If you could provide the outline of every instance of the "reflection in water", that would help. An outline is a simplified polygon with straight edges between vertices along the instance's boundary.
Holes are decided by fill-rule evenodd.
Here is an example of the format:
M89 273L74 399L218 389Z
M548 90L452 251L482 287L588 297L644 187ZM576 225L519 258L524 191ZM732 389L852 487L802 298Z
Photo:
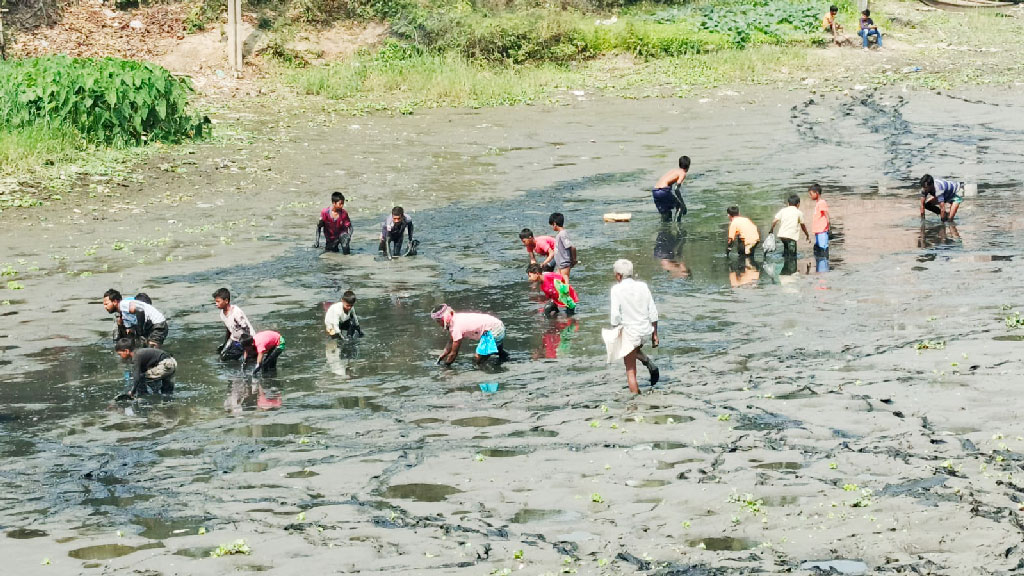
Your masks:
M233 414L254 410L271 410L280 408L282 404L282 395L277 387L265 386L266 378L263 383L246 378L235 378L228 384L228 394L224 401L224 409Z
M542 336L541 346L534 351L533 358L558 358L560 354L563 356L571 351L572 341L573 334L579 330L578 321L574 318L568 318L562 319L560 316L557 320L553 321L550 325L544 332Z
M758 263L751 257L740 256L731 264L729 277L730 285L734 288L746 285L756 285L760 279L761 271L761 264Z
M929 225L927 221L923 220L921 222L918 243L918 248L927 248L960 244L961 240L956 224L951 222Z
M327 340L325 353L327 369L334 374L344 379L352 378L351 368L351 364L356 355L355 344L356 343L332 338Z
M685 241L685 230L676 225L662 226L655 240L654 251L654 257L660 261L661 268L672 276L679 278L686 278L691 274L682 258L682 248Z

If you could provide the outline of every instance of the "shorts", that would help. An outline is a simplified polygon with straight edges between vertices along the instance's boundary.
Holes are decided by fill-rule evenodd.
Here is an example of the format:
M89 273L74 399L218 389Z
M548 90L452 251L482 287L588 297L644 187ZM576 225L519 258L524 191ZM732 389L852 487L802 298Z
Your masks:
M827 250L829 246L829 233L827 230L826 232L816 233L815 236L815 247L823 250Z
M487 335L491 336L499 351L502 347L503 342L505 335L505 328L503 323L499 323L495 329L486 331L481 335L481 339L476 349L476 354L480 356L486 356L495 353L495 352L484 349L487 347Z
M162 380L174 375L176 371L177 364L175 359L170 357L160 361L157 365L156 365L145 372L145 377L150 380Z
M174 376L176 372L177 363L175 359L169 357L161 361L155 366L146 371L144 375L145 379L141 386L134 391L138 394L143 394L147 393L147 388L155 393L168 394L173 393L174 387Z
M658 211L663 214L672 212L676 205L676 200L672 192L671 187L666 187L664 188L656 188L652 190L652 197Z
M148 342L156 343L156 346L160 346L164 343L169 331L168 323L166 321L158 324L153 324L145 338Z

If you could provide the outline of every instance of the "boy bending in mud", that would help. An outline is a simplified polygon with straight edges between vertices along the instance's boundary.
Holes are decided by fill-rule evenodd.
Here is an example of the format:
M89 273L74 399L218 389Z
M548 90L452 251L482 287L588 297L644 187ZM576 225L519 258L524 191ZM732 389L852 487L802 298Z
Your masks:
M354 309L356 297L353 291L349 290L342 295L341 301L333 304L328 309L325 316L325 327L329 337L341 339L343 331L350 340L356 335L360 337L364 336Z
M240 307L232 304L230 291L226 288L220 288L213 293L214 304L220 311L219 316L226 328L224 340L218 347L217 351L221 360L236 360L244 355L241 343L242 336L255 334L255 330L253 325Z
M251 376L275 371L278 359L285 349L285 339L280 333L270 330L264 330L253 335L245 334L240 341L244 353L242 360L243 364L254 356L256 365Z
M403 237L407 231L409 242L408 251L403 255L412 256L416 254L419 242L413 239L413 222L411 217L405 214L403 207L397 206L392 209L391 215L384 220L381 227L381 233L379 251L390 259L402 255Z
M123 360L132 362L132 387L128 395L130 399L151 392L165 394L172 394L174 387L174 377L177 365L176 360L165 351L154 348L144 348L136 350L133 341L128 338L121 338L115 345L115 351Z
M748 218L741 216L738 206L732 206L726 209L730 222L727 235L726 255L728 255L735 241L737 252L741 259L747 256L753 256L755 248L760 241L759 231L756 225Z
M686 177L690 164L690 157L681 155L678 162L679 167L664 174L657 182L652 191L653 200L664 222L671 222L673 210L676 210L675 219L680 222L681 216L687 214L687 209L681 195L681 186Z
M345 198L341 192L334 192L331 197L331 205L321 211L320 219L317 225L316 238L314 248L320 248L320 236L323 231L325 243L325 252L336 252L340 251L344 254L350 254L350 242L352 231L352 225L348 213L344 208Z
M478 365L496 353L500 362L506 361L509 356L503 346L505 327L501 320L491 315L479 313L456 313L448 304L441 304L431 311L431 317L448 332L448 341L444 350L437 360L438 364L450 367L457 357L463 339L468 337L480 340L474 355L474 363Z
M153 306L143 301L132 298L124 299L118 290L110 289L103 294L103 301L104 307L107 312L115 315L114 341L125 338L138 342L142 345L154 348L161 348L168 334L168 324L165 316Z
M930 174L926 174L920 179L921 193L921 201L920 214L921 218L925 218L925 209L939 215L942 222L952 221L956 214L960 205L963 201L963 182L958 182L947 180L936 180Z
M534 263L527 266L527 274L530 282L541 282L542 292L550 299L544 308L544 315L551 317L557 315L560 309L565 309L567 316L575 315L578 298L573 287L566 282L560 274L555 272L545 272L539 264Z
M543 256L544 260L540 265L544 272L549 272L554 270L554 250L556 241L554 237L550 236L541 236L535 237L533 232L529 228L525 228L518 234L521 241L527 251L529 258L531 264L537 264L537 256Z

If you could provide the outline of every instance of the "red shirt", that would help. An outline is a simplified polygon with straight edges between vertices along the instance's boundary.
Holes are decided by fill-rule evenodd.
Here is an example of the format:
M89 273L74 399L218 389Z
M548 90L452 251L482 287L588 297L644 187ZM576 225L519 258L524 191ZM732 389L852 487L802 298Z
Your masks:
M280 344L280 334L275 331L266 330L256 333L253 337L255 347L258 353L265 353L268 349L276 347Z
M546 296L561 307L566 306L559 299L559 295L555 285L555 281L564 282L564 279L561 274L554 272L545 272L542 277L541 289ZM578 298L573 288L569 285L569 295L573 302L578 302Z
M816 202L812 219L812 233L817 234L829 231L830 229L830 220L828 204L824 199L819 197L819 198Z
M345 232L351 232L352 225L348 213L343 208L337 218L332 218L332 207L327 207L322 210L321 215L321 221L323 222L324 234L326 239L337 239Z

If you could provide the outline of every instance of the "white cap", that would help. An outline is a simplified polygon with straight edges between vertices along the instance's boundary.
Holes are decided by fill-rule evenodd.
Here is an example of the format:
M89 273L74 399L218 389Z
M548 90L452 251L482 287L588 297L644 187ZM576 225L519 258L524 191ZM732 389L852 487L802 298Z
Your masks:
M618 259L613 266L613 271L625 278L633 276L633 264L630 260L624 259Z

